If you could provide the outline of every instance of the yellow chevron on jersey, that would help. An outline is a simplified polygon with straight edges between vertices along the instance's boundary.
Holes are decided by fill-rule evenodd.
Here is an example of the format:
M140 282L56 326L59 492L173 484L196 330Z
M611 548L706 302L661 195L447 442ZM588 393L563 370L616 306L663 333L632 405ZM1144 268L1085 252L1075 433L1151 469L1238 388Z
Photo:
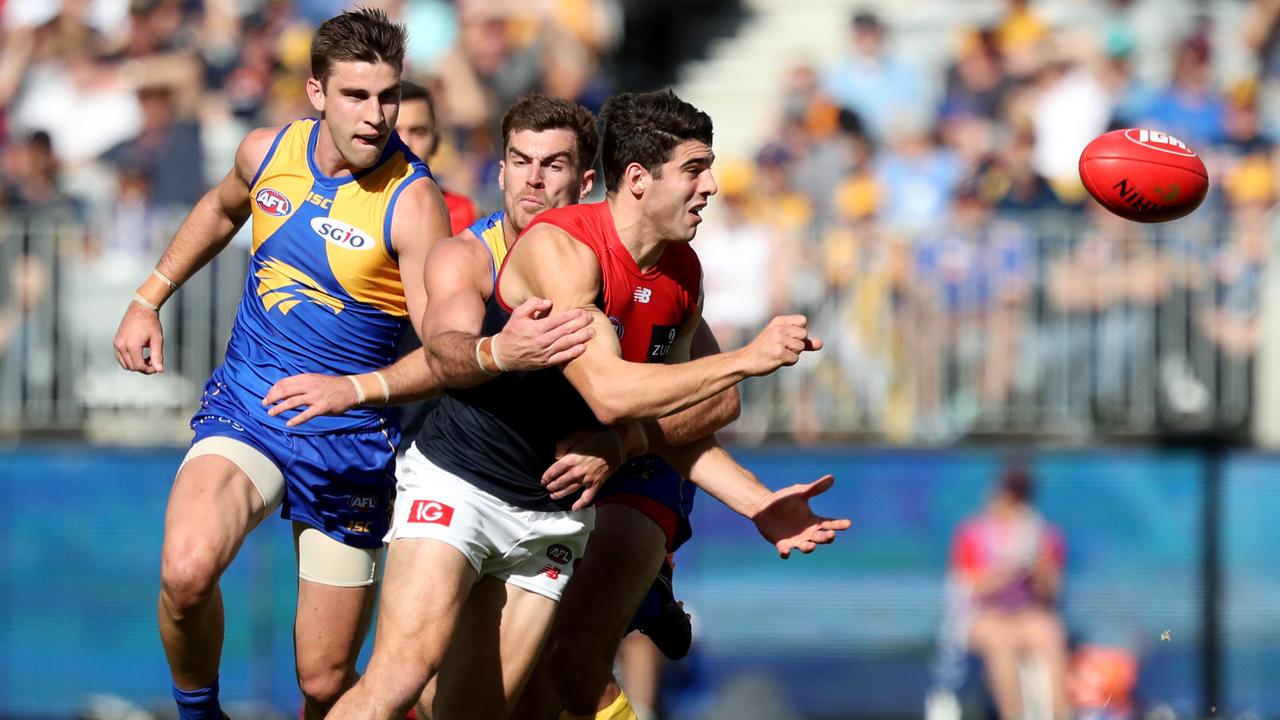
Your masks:
M281 312L285 314L303 300L299 295L315 303L332 309L335 314L341 312L345 305L342 301L318 289L320 284L295 267L274 259L267 259L255 273L260 282L257 287L257 295L262 299L264 307L268 311L278 304Z
M400 192L419 179L430 178L429 169L393 134L377 163L366 170L342 177L329 177L318 169L313 158L319 133L328 131L319 120L302 120L281 128L250 185L252 242L249 272L222 371L228 393L243 407L258 412L270 388L282 378L303 373L350 375L385 367L399 357L399 342L409 323L398 261L389 235ZM320 416L287 432L315 433L385 427L395 414L383 408L357 407L339 416ZM260 412L262 421L286 429L285 422L298 413L296 408L272 417Z
M267 271L258 292L268 310L268 303L284 312L295 306L278 293L285 292L292 300L321 302L339 313L347 297L396 317L407 317L402 281L390 238L392 210L400 191L416 178L430 175L394 135L377 166L345 178L327 178L314 166L313 154L320 122L309 118L292 123L281 131L252 185L253 253ZM311 257L305 265L298 266L267 241L282 232L306 241L323 240L323 258ZM306 222L298 224L296 215L307 210Z

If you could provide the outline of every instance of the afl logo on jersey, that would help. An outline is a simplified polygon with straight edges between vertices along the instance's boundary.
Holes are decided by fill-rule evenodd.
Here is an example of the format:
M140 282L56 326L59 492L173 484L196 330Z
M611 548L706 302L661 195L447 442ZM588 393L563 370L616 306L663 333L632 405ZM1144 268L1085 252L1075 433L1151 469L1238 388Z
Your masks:
M289 199L278 191L270 188L263 188L255 195L255 202L260 210L272 216L281 217L290 214L292 208Z
M315 232L332 244L356 250L366 250L374 247L374 243L368 234L349 224L338 220L326 217L312 218L310 225Z
M608 318L619 339L623 337L625 329L621 321L617 317L609 316Z

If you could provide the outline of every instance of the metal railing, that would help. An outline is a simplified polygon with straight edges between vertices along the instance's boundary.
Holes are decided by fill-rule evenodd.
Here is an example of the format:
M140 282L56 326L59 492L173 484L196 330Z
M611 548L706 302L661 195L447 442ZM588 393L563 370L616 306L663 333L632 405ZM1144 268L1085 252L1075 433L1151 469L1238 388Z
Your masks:
M733 429L740 439L860 437L914 444L936 444L978 434L1077 440L1176 433L1248 436L1254 407L1260 307L1266 286L1270 215L1213 213L1205 210L1186 220L1162 226L1141 226L1090 213L1002 214L976 222L961 220L907 238L869 224L830 228L807 237L806 260L788 263L792 273L819 281L791 293L828 349L791 369L745 383L743 416ZM235 244L195 277L163 310L166 374L147 378L118 369L110 341L135 287L154 264L179 218L165 218L128 230L56 214L0 220L0 434L75 433L100 442L181 442L204 379L221 360L247 270L247 250Z

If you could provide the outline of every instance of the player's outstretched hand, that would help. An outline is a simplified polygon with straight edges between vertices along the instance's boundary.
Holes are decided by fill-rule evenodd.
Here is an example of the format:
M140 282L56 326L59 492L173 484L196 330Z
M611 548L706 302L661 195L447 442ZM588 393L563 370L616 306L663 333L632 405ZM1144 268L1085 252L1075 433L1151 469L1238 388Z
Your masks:
M576 309L550 314L551 301L536 297L530 298L514 309L505 327L494 339L493 353L502 368L508 371L541 369L566 363L580 356L586 350L586 344L595 334L589 313L583 309Z
M313 373L306 373L283 378L274 384L262 401L262 405L269 408L268 415L275 416L298 407L307 408L287 421L287 427L296 427L317 416L324 415L340 415L355 407L358 403L358 396L354 385L347 377Z
M802 352L820 350L823 345L821 340L808 334L807 318L802 315L775 316L753 341L742 350L749 359L749 373L756 376L768 374L783 366L790 366L797 363Z
M828 544L834 541L837 532L848 529L851 525L850 519L834 519L822 517L813 513L809 506L809 500L831 488L835 482L833 476L827 475L811 483L794 485L775 492L763 499L750 517L763 537L774 545L783 559L788 558L793 549L807 554L813 552L819 544Z
M121 367L128 370L150 375L163 372L163 331L158 312L144 307L136 302L131 302L119 326L113 342L116 358Z
M553 499L559 500L581 490L582 494L572 507L574 511L590 506L603 483L625 462L624 451L615 432L607 428L576 431L558 442L556 453L557 459L543 474L542 483Z

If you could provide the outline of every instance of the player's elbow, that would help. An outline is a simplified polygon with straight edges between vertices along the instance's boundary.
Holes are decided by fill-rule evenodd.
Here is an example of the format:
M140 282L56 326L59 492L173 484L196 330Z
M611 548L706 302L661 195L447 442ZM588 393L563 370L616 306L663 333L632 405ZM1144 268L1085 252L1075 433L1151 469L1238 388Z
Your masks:
M733 386L722 392L718 397L719 406L718 421L718 428L722 428L736 421L741 416L741 395L737 386Z
M589 400L588 404L597 421L606 427L627 422L633 419L625 406L613 399L602 399L598 398L594 401Z
M602 425L609 426L640 419L639 408L634 398L628 397L628 393L611 390L591 388L586 392L580 393L595 417Z

